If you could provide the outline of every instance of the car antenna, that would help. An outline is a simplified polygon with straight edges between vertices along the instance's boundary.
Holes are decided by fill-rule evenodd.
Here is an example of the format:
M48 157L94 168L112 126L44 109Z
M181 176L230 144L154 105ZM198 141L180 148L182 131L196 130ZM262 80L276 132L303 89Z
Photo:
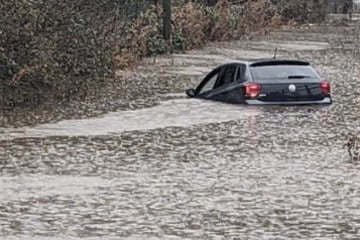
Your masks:
M274 56L273 58L276 59L278 49L276 48L275 47Z

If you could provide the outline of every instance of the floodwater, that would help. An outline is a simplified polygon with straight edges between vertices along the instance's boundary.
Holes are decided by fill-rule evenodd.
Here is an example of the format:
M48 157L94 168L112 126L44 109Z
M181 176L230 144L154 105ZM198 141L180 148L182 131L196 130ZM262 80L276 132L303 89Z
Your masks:
M0 130L0 239L62 240L95 239L312 239L360 239L360 165L350 161L343 145L349 135L360 131L359 70L359 21L335 25L307 26L290 30L286 28L252 40L227 43L216 43L197 51L145 60L135 73L127 72L120 73L128 76L110 87L97 104L90 102L75 103L69 107L25 113L21 117L7 116L7 127ZM218 64L235 59L272 56L274 46L279 48L279 56L309 59L332 85L334 104L330 106L280 106L250 107L187 99L184 95L184 89L194 86L207 71Z
M156 106L139 110L121 111L109 113L97 118L66 120L53 124L42 124L35 127L19 128L14 131L5 132L0 136L6 139L13 138L36 137L67 136L109 135L115 135L127 131L147 130L160 128L173 127L187 127L193 125L228 121L247 118L256 115L259 109L255 108L218 103L214 102L191 99L178 99L174 100L168 100L161 102ZM223 111L223 115L218 113Z

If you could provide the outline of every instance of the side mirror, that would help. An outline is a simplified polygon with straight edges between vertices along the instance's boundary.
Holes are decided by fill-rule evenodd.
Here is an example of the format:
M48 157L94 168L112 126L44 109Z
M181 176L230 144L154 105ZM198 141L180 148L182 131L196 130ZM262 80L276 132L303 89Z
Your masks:
M192 97L190 98L195 97L196 93L195 94L195 89L190 89L186 90L186 92L187 96Z

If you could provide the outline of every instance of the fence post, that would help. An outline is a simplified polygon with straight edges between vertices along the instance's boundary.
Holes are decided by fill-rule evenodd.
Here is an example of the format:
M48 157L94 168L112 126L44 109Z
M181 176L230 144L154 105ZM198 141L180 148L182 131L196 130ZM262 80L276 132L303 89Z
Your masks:
M167 42L168 41L171 39L171 33L172 29L171 22L171 0L162 0L163 9L164 13L163 18L163 32L164 38Z

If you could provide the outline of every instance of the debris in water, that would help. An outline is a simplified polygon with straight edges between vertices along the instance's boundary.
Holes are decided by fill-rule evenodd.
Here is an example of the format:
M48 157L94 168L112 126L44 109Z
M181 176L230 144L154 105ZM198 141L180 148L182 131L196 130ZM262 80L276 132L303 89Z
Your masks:
M346 146L350 157L352 161L360 161L360 134L356 134L350 138L346 144L344 144L344 149Z

